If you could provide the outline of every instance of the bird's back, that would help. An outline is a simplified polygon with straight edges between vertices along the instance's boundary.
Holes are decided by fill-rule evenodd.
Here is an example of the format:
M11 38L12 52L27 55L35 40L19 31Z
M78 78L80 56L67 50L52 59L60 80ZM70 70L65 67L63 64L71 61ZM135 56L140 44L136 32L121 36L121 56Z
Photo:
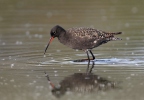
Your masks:
M74 36L84 38L84 37L91 38L100 39L114 37L114 35L121 34L121 32L112 33L108 32L105 32L101 30L93 29L95 28L89 28L81 27L79 28L71 28L67 30L67 32L73 34Z
M82 27L78 28L71 28L66 31L69 36L70 36L69 40L71 43L69 44L72 48L77 49L91 49L109 41L113 40L117 40L120 38L115 38L114 35L121 34L121 32L112 33L108 32L106 32L92 28L89 28Z

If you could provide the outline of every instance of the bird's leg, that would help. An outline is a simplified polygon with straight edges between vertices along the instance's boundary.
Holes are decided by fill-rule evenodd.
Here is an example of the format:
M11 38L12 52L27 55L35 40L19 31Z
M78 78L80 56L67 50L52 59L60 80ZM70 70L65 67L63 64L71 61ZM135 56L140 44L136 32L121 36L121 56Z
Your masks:
M85 50L84 51L88 53L89 51L91 53L92 57L93 58L84 59L74 60L74 62L82 62L92 60L96 59L95 58L95 57L92 52L91 50L87 49Z
M92 60L96 59L95 58L95 57L90 49L89 51L91 54L93 58Z
M88 59L88 64L86 72L87 74L89 70L90 61L90 58L88 52L89 50L88 49L84 51L86 52Z
M86 52L88 59L86 59L90 62L91 59L90 58L88 52L90 51L88 49L84 51Z

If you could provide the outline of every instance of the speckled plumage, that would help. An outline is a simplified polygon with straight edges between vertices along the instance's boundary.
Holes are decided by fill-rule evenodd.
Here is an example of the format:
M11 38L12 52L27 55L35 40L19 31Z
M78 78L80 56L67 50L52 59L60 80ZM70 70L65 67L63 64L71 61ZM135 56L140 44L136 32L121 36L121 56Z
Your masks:
M78 49L82 50L95 48L96 47L104 43L108 43L106 42L113 40L117 40L120 38L115 38L114 35L121 34L121 32L114 33L110 33L99 30L92 28L87 28L82 27L78 28L71 28L67 30L64 31L66 31L64 36L61 37L61 33L60 36L59 41L65 45L66 45L74 49Z
M51 37L47 46L45 50L46 53L46 51L49 46L49 45L54 38L57 37L60 42L65 45L70 47L70 48L82 50L86 51L88 58L89 61L90 59L88 54L88 50L90 52L93 58L91 59L95 59L95 57L92 52L91 49L92 49L99 46L100 45L109 42L107 41L116 40L122 40L113 36L116 35L123 33L121 32L116 32L114 33L106 32L92 28L86 28L82 27L78 28L71 28L67 30L66 30L60 26L58 25L57 25L52 28L50 33Z

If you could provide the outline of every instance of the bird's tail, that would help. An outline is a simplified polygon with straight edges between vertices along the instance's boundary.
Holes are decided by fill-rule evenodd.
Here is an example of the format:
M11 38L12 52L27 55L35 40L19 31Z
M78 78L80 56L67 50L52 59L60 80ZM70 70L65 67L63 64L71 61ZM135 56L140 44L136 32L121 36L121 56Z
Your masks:
M107 36L107 40L111 41L112 40L123 40L120 38L114 37L114 35L118 35L123 33L121 32L115 32L106 34Z
M110 34L117 35L122 34L122 32L115 32L113 33Z
M123 40L121 38L113 37L112 41L113 40ZM113 35L118 35L123 33L121 32L117 32L113 33Z

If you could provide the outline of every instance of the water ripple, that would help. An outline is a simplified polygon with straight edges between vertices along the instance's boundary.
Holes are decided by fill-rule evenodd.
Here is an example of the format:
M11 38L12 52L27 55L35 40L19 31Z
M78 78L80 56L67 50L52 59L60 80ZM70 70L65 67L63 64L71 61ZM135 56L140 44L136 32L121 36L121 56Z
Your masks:
M105 65L116 66L122 65L120 66L140 66L144 65L143 60L141 59L124 59L113 58L109 59L100 59L92 60L96 63L95 64ZM87 61L81 62L75 62L71 60L59 61L54 60L50 60L50 61L41 62L42 65L53 64L57 64L55 63L60 64L88 64L88 62Z

